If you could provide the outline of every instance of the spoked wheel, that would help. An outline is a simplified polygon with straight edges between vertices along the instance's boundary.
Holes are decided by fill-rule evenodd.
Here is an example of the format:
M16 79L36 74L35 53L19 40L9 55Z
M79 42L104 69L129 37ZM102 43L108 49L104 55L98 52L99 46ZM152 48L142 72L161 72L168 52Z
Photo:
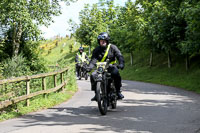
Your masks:
M112 109L116 109L117 104L117 100L116 99L112 101L111 104Z
M81 70L79 70L79 80L81 80L82 74Z
M86 72L84 76L85 76L85 80L89 79L88 78L88 73Z
M106 115L107 111L107 98L105 90L103 84L101 82L97 82L96 93L97 101L99 110L102 115Z

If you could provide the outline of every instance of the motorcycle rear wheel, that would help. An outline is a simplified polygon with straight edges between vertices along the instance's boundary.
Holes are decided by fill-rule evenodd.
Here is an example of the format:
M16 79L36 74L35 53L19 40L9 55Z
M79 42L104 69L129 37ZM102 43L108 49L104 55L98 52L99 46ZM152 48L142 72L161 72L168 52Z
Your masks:
M106 90L102 87L104 87L101 82L97 82L96 90L96 94L98 106L99 110L102 115L106 115L107 111L107 97L105 93L107 93L103 90Z
M117 100L113 100L111 103L111 105L112 109L116 109L117 105Z
M113 94L111 102L111 105L112 109L116 109L117 105L117 98L116 89L114 83L114 81L112 81L111 86Z
M78 76L79 80L81 80L82 74L81 70L79 70L79 78Z

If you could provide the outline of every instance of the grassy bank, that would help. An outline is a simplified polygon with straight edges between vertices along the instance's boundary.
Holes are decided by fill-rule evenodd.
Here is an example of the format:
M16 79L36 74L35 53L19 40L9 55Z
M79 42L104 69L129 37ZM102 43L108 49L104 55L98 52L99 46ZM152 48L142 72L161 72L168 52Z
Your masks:
M49 49L44 49L42 55L45 60L48 71L53 71L64 68L64 67L68 67L70 71L68 71L67 77L69 80L66 87L65 91L61 92L52 93L50 94L45 98L41 95L30 99L30 106L26 108L26 103L25 101L15 104L3 109L4 110L0 110L0 121L1 121L17 117L28 113L33 112L51 107L59 104L66 101L72 97L77 90L77 88L75 76L75 69L74 64L75 52L77 49L78 45L76 46L71 50L69 50L70 46L74 44L74 40L65 38L58 42L57 46L52 48L50 52ZM53 82L49 82L48 86L53 86ZM48 41L48 43L53 43L50 41ZM49 44L45 45L48 46L48 45Z
M129 56L128 54L123 54L125 55L126 65L124 70L120 72L122 76L123 79L128 80L132 80L141 81L160 84L181 88L199 93L200 93L200 62L194 58L191 59L191 66L189 70L187 71L185 70L184 57L178 57L177 60L173 60L174 54L172 57L172 64L173 62L172 68L168 68L167 65L167 56L164 54L156 54L154 55L153 66L149 68L149 53L145 53L144 51L139 51L141 52L135 52L133 57L133 66L131 66Z

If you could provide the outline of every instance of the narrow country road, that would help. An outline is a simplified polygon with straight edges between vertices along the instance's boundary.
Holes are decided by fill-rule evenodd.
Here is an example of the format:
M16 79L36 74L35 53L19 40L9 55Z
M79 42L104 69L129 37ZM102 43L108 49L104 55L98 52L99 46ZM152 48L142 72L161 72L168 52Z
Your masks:
M117 109L111 110L110 108L106 116L101 116L98 110L96 101L95 103L90 101L94 94L90 90L90 81L80 80L82 81L78 81L79 91L74 95L72 99L67 102L49 109L34 113L15 119L0 122L0 133L91 133L95 132L110 133L118 133L116 132L125 133L200 133L200 95L180 89L165 86L146 83L130 81L123 81L123 93L125 97L123 101L118 101Z

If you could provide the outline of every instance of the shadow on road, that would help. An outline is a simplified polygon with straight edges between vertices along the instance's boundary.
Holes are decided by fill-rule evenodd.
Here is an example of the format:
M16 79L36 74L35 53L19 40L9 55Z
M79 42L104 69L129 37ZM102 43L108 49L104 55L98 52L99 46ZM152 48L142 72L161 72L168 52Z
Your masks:
M194 108L194 106L198 104L198 100L194 100L194 99L188 96L183 92L178 93L178 90L171 89L168 87L162 87L149 84L147 86L137 83L133 85L128 83L124 84L124 88L123 94L125 95L125 99L118 102L117 109L113 110L109 109L107 115L101 116L98 110L97 105L95 106L87 105L89 106L71 107L57 107L51 108L45 112L38 113L25 116L21 120L26 124L22 127L31 126L35 126L39 125L48 126L61 126L73 128L79 128L81 132L85 131L96 132L100 131L104 132L108 131L119 132L165 132L190 132L196 130L195 127L197 127L200 123L199 111L200 107Z
M73 128L76 125L82 125L82 130L89 130L90 132L105 131L123 132L144 131L148 131L157 132L163 128L171 130L168 131L173 131L178 130L173 126L176 125L182 124L185 117L183 116L190 116L190 114L185 114L184 108L180 108L179 110L173 106L177 106L177 100L168 101L148 100L136 100L126 99L121 102L123 104L118 106L116 110L109 110L107 116L101 116L96 106L82 106L78 108L71 108L67 107L65 108L61 107L55 108L50 108L47 115L45 114L36 114L25 116L23 120L26 125L24 126L35 126L39 125L50 126L69 126ZM184 104L184 100L180 105Z

